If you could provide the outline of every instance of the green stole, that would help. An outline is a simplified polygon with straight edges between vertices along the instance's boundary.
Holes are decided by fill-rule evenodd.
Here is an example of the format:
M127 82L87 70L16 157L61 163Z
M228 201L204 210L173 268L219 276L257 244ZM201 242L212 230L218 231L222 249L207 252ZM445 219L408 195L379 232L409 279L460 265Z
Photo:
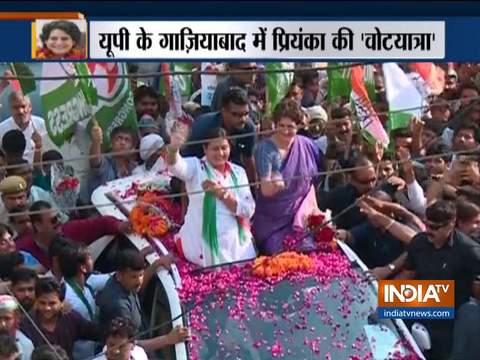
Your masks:
M217 200L212 192L205 192L203 204L203 217L202 236L210 251L213 259L218 258L219 252L219 247L217 233ZM245 234L244 229L238 217L236 217L237 221L238 234L241 244L243 244L245 240ZM215 181L214 173L206 161L201 161L204 167L209 180ZM232 167L230 167L230 173L236 194L238 195L238 180ZM236 206L239 206L238 202Z

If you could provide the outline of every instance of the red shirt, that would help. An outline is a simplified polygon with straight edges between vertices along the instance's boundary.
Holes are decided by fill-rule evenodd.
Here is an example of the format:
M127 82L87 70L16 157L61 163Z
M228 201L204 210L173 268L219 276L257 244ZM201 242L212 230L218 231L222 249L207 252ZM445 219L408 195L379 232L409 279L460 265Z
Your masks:
M116 235L120 234L119 227L120 221L114 217L110 216L99 216L86 219L68 221L64 224L61 227L60 233L68 239L80 243L87 245L106 235ZM32 235L30 234L17 239L16 244L16 249L30 253L34 257L47 269L50 269L52 265L52 261L46 252L41 248L37 244L34 240Z

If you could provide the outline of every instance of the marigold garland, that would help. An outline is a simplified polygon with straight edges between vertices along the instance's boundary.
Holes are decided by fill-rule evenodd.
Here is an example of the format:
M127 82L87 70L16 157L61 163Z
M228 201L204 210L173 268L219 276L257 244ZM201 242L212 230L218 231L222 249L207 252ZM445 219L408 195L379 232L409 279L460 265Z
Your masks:
M261 256L254 261L253 270L253 275L263 278L270 278L285 275L291 272L310 272L314 271L315 267L314 261L309 256L296 253L297 252L289 251L271 257Z
M165 193L158 190L143 190L137 186L135 190L137 190L137 205L135 205L130 214L130 220L134 232L141 235L146 235L152 237L161 237L167 234L171 229L171 223L168 216L174 216L177 212L172 200L164 197Z

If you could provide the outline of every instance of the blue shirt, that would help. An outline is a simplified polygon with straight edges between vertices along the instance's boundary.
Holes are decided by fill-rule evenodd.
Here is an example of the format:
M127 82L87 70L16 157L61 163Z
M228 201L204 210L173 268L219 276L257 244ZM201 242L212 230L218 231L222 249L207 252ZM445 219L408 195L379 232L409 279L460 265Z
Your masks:
M231 146L230 160L236 164L242 166L242 156L248 158L253 156L255 141L255 127L251 120L248 121L243 129L235 129L231 132L227 134L230 136L235 135L252 134L249 136L230 140ZM191 129L191 133L189 141L193 141L204 140L212 129L220 127L224 128L224 123L223 118L220 112L214 112L201 115L194 122ZM182 156L195 156L201 159L204 155L203 144L195 144L187 147L182 151Z
M98 187L108 182L119 178L118 173L116 166L115 160L110 156L103 156L99 166L94 168L90 168L89 179L89 195ZM136 165L132 160L129 164L129 174L131 174Z

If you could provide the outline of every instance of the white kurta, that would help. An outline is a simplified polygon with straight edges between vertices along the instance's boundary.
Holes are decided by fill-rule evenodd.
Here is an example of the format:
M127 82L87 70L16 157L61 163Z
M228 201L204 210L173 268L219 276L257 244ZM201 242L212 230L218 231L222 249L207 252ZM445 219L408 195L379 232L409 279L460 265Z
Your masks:
M235 214L230 211L221 200L216 199L216 205L217 235L219 247L219 253L218 258L213 258L210 250L202 235L204 193L189 195L189 204L183 225L179 231L179 235L183 252L187 260L203 267L218 264L252 258L256 256L251 233L249 229L245 229L243 243L239 237L237 217L244 218L248 224L254 213L255 203L249 187L245 186L229 190L236 196L237 204L237 210ZM202 183L209 178L201 160L195 157L178 158L177 163L169 168L173 175L185 182L187 192L202 191ZM210 167L216 181L223 187L229 187L234 186L231 174L224 175ZM230 167L236 176L238 185L248 184L248 179L245 170L241 167L229 162Z
M163 158L159 157L150 170L147 170L144 164L138 166L132 171L132 175L147 175L156 173L160 173L166 170L167 166Z
M14 130L14 129L22 131L25 137L26 141L26 147L24 157L27 160L31 163L33 162L34 150L34 144L32 138L35 129L42 137L43 142L46 142L42 146L42 150L45 151L53 148L50 143L51 141L48 135L46 128L44 119L40 117L32 115L31 120L28 126L23 130L21 130L12 117L10 117L0 122L0 140L7 131Z

